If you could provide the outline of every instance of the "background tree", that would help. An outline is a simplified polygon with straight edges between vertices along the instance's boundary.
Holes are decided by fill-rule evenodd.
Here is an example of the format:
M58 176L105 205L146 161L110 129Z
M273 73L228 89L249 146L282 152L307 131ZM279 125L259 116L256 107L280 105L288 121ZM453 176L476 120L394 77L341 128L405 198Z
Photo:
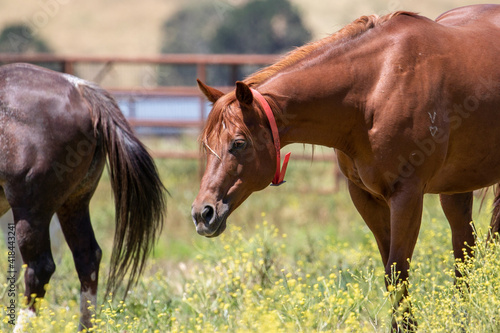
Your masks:
M165 22L162 28L162 32L161 53L211 53L209 43L222 20L215 7L210 4L201 2L196 7L187 7L181 10L170 19ZM175 65L161 65L158 71L158 83L161 85L194 85L196 77L196 67L191 65L173 66Z
M50 53L51 49L44 40L34 35L32 29L28 26L24 24L13 24L4 28L0 34L0 52L7 53Z
M161 52L166 53L246 53L277 54L286 52L294 47L302 45L310 40L311 34L303 24L298 10L290 4L289 0L249 0L238 6L233 6L220 2L199 3L197 7L190 7L182 10L164 24L162 31L163 38ZM196 68L192 66L160 66L158 83L162 85L193 85L196 78ZM208 66L207 71L207 83L214 85L232 85L230 72L230 68L226 66ZM237 78L241 79L257 69L252 66L246 66L237 73Z
M0 34L0 53L52 53L51 49L45 41L34 34L32 29L27 25L20 23L12 24L5 27ZM63 71L59 63L39 62L37 65L58 71Z
M296 46L299 46L310 40L311 34L304 26L298 11L292 6L288 0L257 0L249 2L245 5L239 8L234 8L218 28L213 39L210 42L210 48L213 53L254 53L269 54L282 53Z

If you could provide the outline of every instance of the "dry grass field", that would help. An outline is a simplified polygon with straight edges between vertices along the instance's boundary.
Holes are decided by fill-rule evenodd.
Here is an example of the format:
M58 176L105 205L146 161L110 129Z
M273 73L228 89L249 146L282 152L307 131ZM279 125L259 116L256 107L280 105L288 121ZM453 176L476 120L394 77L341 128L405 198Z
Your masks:
M54 49L56 53L70 55L118 55L129 56L154 55L159 53L161 28L163 22L184 6L199 6L200 0L88 0L84 1L66 0L34 0L24 1L0 0L0 30L12 23L21 22L28 25ZM302 12L306 24L311 30L315 39L323 37L362 15L371 14L382 14L401 9L415 11L432 18L449 9L465 5L484 2L479 0L423 0L419 1L399 0L382 1L354 0L325 1L291 0ZM246 0L210 0L223 20L227 9Z

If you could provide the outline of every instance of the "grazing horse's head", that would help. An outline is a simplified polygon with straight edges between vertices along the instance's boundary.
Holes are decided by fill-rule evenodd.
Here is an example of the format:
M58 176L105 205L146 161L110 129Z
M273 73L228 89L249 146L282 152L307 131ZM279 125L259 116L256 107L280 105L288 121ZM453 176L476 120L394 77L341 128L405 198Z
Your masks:
M237 82L235 92L225 94L198 81L200 89L213 105L213 107L201 136L201 142L207 154L207 164L198 195L192 206L192 216L198 233L203 236L214 237L222 233L226 227L226 219L251 193L262 189L270 184L276 169L277 154L273 142L270 126L265 114L260 105L254 98L249 86L242 82Z

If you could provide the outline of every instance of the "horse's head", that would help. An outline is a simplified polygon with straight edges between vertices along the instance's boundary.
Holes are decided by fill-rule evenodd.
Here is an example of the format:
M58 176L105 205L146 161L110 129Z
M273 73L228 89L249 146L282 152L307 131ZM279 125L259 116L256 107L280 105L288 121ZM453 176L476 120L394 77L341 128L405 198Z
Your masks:
M213 107L201 136L201 142L207 154L207 163L205 172L201 182L200 190L192 206L192 216L198 233L203 236L214 237L222 233L226 227L226 219L251 193L262 189L269 185L275 172L277 155L273 140L269 123L259 103L255 101L251 89L244 82L237 82L235 91L225 94L198 81L200 89L213 105Z

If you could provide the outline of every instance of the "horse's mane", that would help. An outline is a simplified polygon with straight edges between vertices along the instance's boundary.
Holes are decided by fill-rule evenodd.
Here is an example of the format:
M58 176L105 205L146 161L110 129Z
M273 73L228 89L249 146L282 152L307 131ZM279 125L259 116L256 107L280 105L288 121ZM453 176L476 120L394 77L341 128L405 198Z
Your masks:
M407 15L414 16L418 14L404 11L398 11L380 17L377 15L363 16L354 21L335 33L329 36L314 42L309 43L292 51L287 54L280 60L274 64L258 71L244 80L245 83L250 86L255 86L260 84L281 71L299 62L316 51L320 50L323 46L330 45L337 42L351 40L365 32L394 18L401 15ZM236 100L234 91L221 97L216 103L208 119L200 138L201 144L207 146L210 151L214 152L219 149L220 141L220 134L224 126L230 125L239 127L247 135L249 131L244 124L243 120L238 116L230 106ZM276 108L274 100L268 96L265 96L277 118L282 116ZM214 147L208 146L210 142ZM222 105L227 107L219 107Z
M326 45L332 45L332 43L342 40L352 39L371 29L400 15L406 15L415 16L415 13L403 11L398 11L380 17L377 15L363 16L354 21L335 33L317 41L311 42L288 53L280 60L274 64L263 69L246 78L244 82L252 87L265 81L280 71L297 63L302 60L315 51Z

